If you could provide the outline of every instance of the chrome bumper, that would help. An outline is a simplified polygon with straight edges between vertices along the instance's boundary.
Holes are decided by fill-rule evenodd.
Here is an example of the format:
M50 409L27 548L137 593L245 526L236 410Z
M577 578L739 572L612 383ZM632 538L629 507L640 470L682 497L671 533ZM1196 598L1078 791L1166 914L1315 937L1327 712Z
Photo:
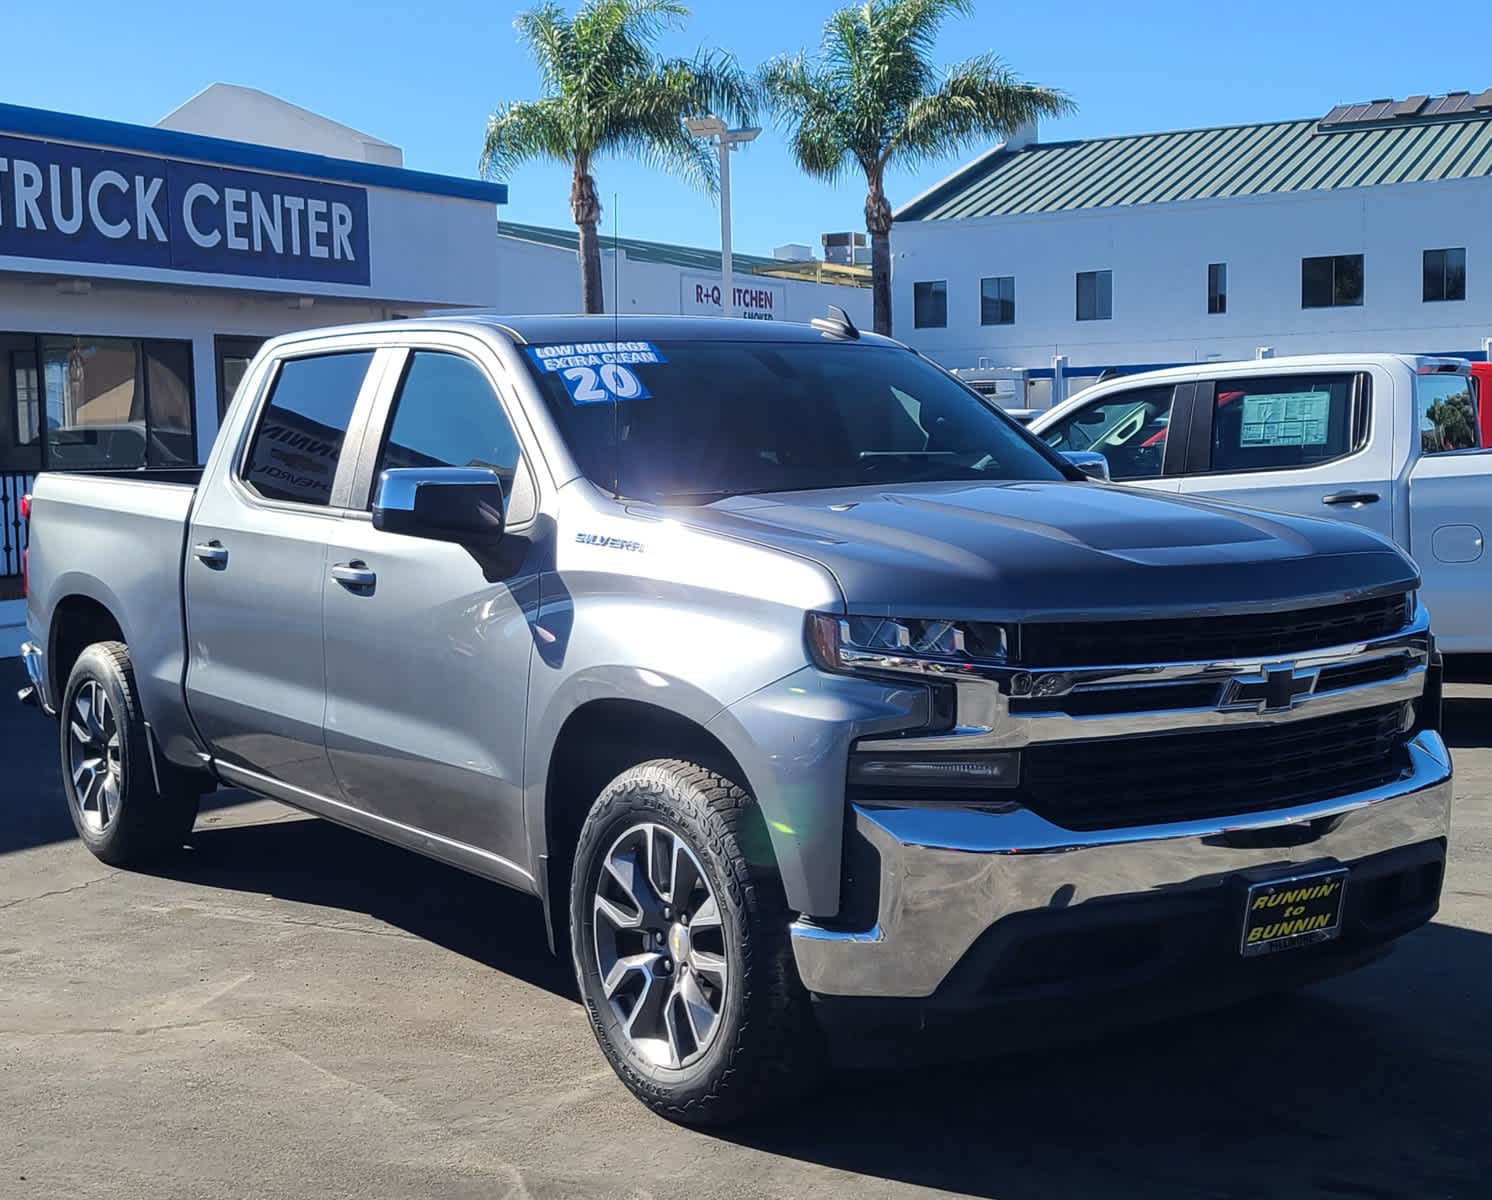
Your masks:
M854 805L853 814L859 831L880 854L878 920L868 931L842 933L799 920L790 931L801 978L809 990L829 996L929 997L986 929L1012 915L1183 888L1223 888L1241 870L1332 860L1348 862L1448 835L1452 792L1450 757L1438 733L1424 732L1409 742L1411 765L1399 780L1382 787L1299 807L1214 820L1079 833L1060 828L1018 805L997 811L931 805Z
M19 697L23 703L34 703L50 715L55 715L55 707L47 690L44 652L38 644L28 641L21 646L21 657L30 681L29 687L23 690Z

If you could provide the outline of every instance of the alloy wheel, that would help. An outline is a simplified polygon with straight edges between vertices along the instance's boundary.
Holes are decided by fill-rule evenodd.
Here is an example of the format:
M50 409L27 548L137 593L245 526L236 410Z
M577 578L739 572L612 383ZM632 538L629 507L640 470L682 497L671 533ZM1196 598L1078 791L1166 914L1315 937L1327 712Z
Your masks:
M69 717L68 741L69 769L83 824L93 833L103 833L118 813L120 801L121 765L121 737L113 709L101 684L95 680L89 680L77 691Z
M679 835L658 823L643 823L622 832L606 853L594 895L594 943L603 992L631 1045L651 1064L676 1070L694 1063L709 1049L720 1029L730 980L722 920L716 897L698 858Z

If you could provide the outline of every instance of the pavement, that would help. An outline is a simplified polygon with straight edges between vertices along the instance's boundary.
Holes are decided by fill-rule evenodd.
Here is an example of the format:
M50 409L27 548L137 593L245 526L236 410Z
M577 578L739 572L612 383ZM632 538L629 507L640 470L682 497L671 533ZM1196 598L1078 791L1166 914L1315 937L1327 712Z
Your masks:
M631 1099L597 1052L565 970L548 956L536 901L244 793L219 792L204 810L190 849L159 874L120 873L97 862L76 842L58 789L54 724L5 702L19 683L14 662L0 662L0 1198L16 1197L436 1197L882 1197L968 1195L1015 1200L1044 1198L1487 1197L1492 1182L1492 685L1453 685L1447 715L1460 780L1450 868L1440 916L1380 964L1304 992L1068 1048L926 1071L846 1076L800 1107L745 1129L707 1135L666 1124Z

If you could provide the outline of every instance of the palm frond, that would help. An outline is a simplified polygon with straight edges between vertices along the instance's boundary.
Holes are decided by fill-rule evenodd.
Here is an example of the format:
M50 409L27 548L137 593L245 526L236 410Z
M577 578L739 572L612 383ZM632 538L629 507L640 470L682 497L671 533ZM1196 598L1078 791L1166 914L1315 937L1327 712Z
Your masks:
M554 98L537 101L516 101L502 105L489 117L478 167L483 178L506 180L520 163L541 159L570 164L574 162L578 148L571 137L571 126L562 102Z

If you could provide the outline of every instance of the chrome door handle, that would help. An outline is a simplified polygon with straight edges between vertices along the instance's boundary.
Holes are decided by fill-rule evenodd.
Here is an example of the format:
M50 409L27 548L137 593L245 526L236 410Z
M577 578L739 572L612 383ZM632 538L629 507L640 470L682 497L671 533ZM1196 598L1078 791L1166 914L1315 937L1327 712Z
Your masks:
M227 566L229 555L229 551L216 540L206 543L199 543L193 547L193 553L201 562L210 567L221 570Z
M1350 504L1354 505L1376 503L1381 499L1378 493L1368 492L1342 491L1325 496L1322 500L1323 505L1331 505Z
M348 590L359 591L371 590L376 585L377 573L370 569L361 560L337 564L331 568L331 577Z

